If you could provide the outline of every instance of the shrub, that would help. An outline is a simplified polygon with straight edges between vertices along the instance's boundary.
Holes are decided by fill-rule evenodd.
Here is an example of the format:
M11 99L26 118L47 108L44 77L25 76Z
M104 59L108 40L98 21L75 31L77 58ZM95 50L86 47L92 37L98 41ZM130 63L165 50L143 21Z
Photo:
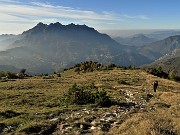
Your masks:
M168 76L169 78L169 79L177 81L180 81L180 77L176 76L174 72L175 71L171 71Z
M103 107L107 107L111 105L111 101L108 95L107 94L104 90L98 90L98 88L94 86L93 82L90 86L78 86L75 84L69 88L68 92L66 96L67 97L67 101L71 104L83 105L88 104L94 104L94 103L99 106Z
M162 78L169 79L177 81L180 81L180 77L179 76L175 76L177 75L173 72L175 71L171 71L169 74L163 71L161 67L157 68L148 69L147 73L148 72L151 74Z
M16 74L11 72L7 72L6 75L8 79L16 79L17 78Z
M111 70L116 67L118 67L114 64L110 64L106 66L101 64L97 62L89 61L85 61L87 62L82 62L84 63L77 64L73 67L75 72L80 73L81 72L85 72L83 73L87 72L91 72L99 70L101 71L104 70Z
M107 107L111 106L111 101L109 97L105 91L99 91L101 92L96 92L95 95L95 101L96 105L103 107Z
M67 98L68 96L68 101L72 104L76 104L81 105L90 103L94 103L94 99L93 96L90 91L84 90L83 87L80 87L75 84L70 88L69 87Z
M148 71L150 74L154 75L159 77L168 78L168 74L163 71L161 67L157 68L153 68Z
M21 72L24 76L25 75L26 69L25 70L24 68L20 70L20 74Z

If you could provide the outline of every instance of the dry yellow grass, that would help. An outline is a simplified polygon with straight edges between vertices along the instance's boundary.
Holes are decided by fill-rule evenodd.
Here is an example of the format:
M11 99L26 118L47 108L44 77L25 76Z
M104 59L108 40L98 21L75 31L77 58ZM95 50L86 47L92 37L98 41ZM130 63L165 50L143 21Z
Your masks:
M175 134L180 135L180 83L156 77L145 72L141 70L127 70L113 69L115 70L103 71L96 71L87 73L83 73L77 74L72 71L67 71L63 73L61 78L56 77L52 79L44 79L41 77L35 77L27 79L10 81L6 82L0 82L0 113L6 112L7 110L11 110L21 114L15 117L7 118L0 115L0 122L8 125L18 125L13 131L8 131L11 133L24 133L24 130L32 126L36 123L42 125L50 125L53 123L48 121L50 116L58 117L59 112L65 109L74 110L78 111L78 107L82 109L83 108L87 108L87 106L67 106L63 104L62 99L64 93L66 93L69 87L76 83L79 85L87 85L93 83L98 87L106 90L109 96L113 99L117 101L128 102L122 92L133 94L134 97L128 99L135 103L145 102L144 108L137 111L132 109L126 113L128 114L122 114L122 117L125 117L123 124L117 124L112 127L108 133L114 135L118 134L123 135L152 135ZM115 107L111 107L106 110L102 108L98 108L97 115L100 115L108 111L112 113ZM153 92L152 84L154 80L159 80L159 85L156 93ZM142 97L148 94L155 95L146 103ZM91 134L105 134L100 130L93 130ZM67 110L67 112L63 117L67 117L72 114ZM127 84L121 84L124 80Z

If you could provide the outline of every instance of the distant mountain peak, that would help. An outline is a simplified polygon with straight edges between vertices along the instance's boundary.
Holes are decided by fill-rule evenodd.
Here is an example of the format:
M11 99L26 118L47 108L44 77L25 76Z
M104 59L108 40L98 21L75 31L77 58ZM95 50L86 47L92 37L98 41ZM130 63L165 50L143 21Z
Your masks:
M130 38L137 37L148 37L144 35L145 34L140 33L138 34L137 34L130 36Z
M141 33L139 34L133 35L125 38L121 38L121 37L114 38L116 41L122 44L133 46L142 46L146 44L151 43L155 41L156 41L156 39L150 38Z
M41 22L39 22L36 26L31 29L30 29L22 33L25 34L30 34L45 33L50 31L53 32L59 32L64 31L75 30L79 30L77 31L82 30L91 31L98 32L93 28L89 27L86 25L81 25L72 23L67 25L62 25L61 23L57 22L55 23L45 24Z
M46 26L48 25L41 23L43 22L40 22L35 26L39 27Z

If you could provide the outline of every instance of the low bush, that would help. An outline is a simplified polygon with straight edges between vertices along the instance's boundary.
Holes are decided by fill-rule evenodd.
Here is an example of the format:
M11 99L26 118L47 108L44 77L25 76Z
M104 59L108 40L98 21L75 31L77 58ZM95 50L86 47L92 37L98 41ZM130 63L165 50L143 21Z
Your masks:
M95 93L95 101L96 105L103 107L107 107L111 106L111 101L109 97L105 91L99 91Z
M5 78L12 79L16 79L17 77L17 75L15 73L6 71L7 72L1 71L0 74L0 78L7 77Z
M153 68L148 71L150 74L163 78L168 78L168 74L163 71L161 67L157 68Z
M79 86L76 84L75 84L69 88L67 95L65 95L68 103L73 104L81 105L90 104L96 104L97 106L106 107L110 106L111 105L111 101L109 97L105 91L104 90L100 90L95 86L91 86L95 84L91 84L90 86Z
M155 76L157 76L163 78L172 80L176 81L180 81L180 77L179 76L175 76L177 75L173 72L175 71L172 71L169 73L164 72L161 67L156 68L148 69L147 72Z
M68 101L72 104L79 104L77 105L89 104L94 103L93 97L94 98L90 91L82 89L84 88L82 87L80 87L75 84L70 88L69 88L67 96L68 97Z

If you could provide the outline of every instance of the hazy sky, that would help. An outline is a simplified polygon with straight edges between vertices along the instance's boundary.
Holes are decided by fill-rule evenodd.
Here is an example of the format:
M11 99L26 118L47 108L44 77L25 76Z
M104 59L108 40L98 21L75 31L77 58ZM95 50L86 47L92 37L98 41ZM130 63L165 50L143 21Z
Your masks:
M75 23L76 24L85 24L98 30L107 29L170 29L180 29L180 0L31 0L0 0L0 34L11 33L16 34L21 33L25 30L31 28L39 22L47 23L48 24L52 22L59 22L63 24Z

